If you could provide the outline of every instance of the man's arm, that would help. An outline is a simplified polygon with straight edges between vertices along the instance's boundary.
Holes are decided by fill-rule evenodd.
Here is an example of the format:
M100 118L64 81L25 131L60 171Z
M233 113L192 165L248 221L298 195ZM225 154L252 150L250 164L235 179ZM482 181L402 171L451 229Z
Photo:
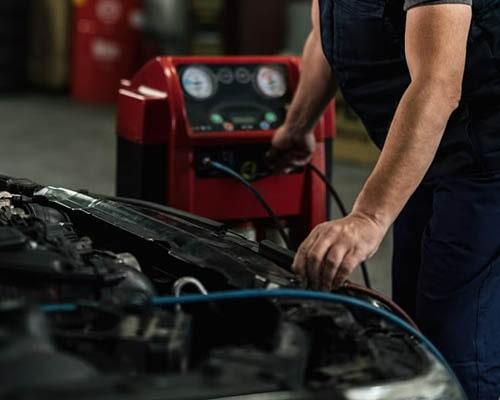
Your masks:
M442 5L438 6L418 7L409 11L407 21L406 54L412 82L401 100L389 133L386 144L378 163L357 200L353 210L364 214L384 225L391 225L417 187L421 182L434 158L451 113L456 109L460 100L466 55L467 38L471 21L471 7L460 5Z
M411 83L400 102L381 156L373 172L366 183L356 202L351 215L344 219L320 225L311 234L301 247L294 264L295 270L311 281L314 286L326 289L340 286L361 262L371 257L377 250L383 237L427 172L434 158L450 116L459 103L465 66L467 42L472 12L470 6L454 4L433 5L410 9L407 16L406 48L407 60L411 75Z
M277 132L274 137L273 146L268 156L269 161L276 169L281 170L291 167L303 166L309 162L315 147L315 140L311 131L322 114L324 109L334 96L337 88L331 68L323 52L321 40L321 32L319 10L319 4L318 0L312 0L312 23L313 27L305 45L302 58L302 73L296 93L287 114L286 122Z

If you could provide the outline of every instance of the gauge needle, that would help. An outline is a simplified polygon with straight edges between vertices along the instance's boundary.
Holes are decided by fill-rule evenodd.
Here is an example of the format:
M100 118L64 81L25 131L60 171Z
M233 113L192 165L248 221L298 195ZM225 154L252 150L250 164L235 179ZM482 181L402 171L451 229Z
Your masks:
M194 81L189 79L185 79L184 82L187 85L201 85L202 83L202 82L198 80L199 81Z

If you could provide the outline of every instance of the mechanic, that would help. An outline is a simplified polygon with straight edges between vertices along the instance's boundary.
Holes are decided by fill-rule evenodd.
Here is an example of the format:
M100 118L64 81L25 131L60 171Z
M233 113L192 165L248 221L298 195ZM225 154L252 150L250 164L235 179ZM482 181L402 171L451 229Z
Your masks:
M277 131L268 158L277 170L286 171L309 162L315 143L311 129L339 86L347 101L362 119L375 143L382 149L380 158L347 218L325 223L315 228L299 249L293 267L313 288L327 290L340 286L361 262L373 256L390 227L394 222L393 294L396 301L414 317L422 330L440 349L449 361L471 399L498 400L500 396L500 174L500 0L313 0L313 29L304 48L302 79L284 125Z

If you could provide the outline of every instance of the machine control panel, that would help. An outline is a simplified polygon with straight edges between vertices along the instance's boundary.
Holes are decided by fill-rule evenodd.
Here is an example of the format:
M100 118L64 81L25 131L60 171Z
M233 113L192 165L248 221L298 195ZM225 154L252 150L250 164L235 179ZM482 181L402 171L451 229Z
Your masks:
M287 70L283 64L254 64L232 65L202 64L183 65L178 68L181 86L184 94L188 119L192 130L197 133L244 131L260 131L277 129L285 120L287 105L291 98Z
M266 161L265 156L269 148L269 144L254 144L256 145L234 146L227 146L207 148L199 148L195 150L195 166L197 177L204 178L225 177L225 174L204 164L204 160L208 158L213 161L221 163L227 166L237 172L247 180L252 181L267 177L273 174ZM290 174L301 173L304 168L298 168Z
M265 155L268 150L269 145L259 145L233 146L228 146L213 148L204 148L196 149L195 154L195 166L198 177L222 177L226 175L205 165L203 161L207 158L222 163L240 174L247 180L252 181L269 175L270 171L265 160Z

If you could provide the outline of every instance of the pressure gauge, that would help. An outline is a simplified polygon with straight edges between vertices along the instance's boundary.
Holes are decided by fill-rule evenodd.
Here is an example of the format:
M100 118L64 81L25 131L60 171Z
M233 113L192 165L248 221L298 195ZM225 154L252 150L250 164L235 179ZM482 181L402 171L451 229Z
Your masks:
M259 68L256 79L257 87L262 94L267 97L274 98L278 98L284 96L286 92L287 88L286 80L283 72L280 68L272 66L264 66Z
M204 67L193 66L187 68L182 75L182 85L187 94L198 100L204 100L215 94L216 90L216 82L214 76L208 69Z

